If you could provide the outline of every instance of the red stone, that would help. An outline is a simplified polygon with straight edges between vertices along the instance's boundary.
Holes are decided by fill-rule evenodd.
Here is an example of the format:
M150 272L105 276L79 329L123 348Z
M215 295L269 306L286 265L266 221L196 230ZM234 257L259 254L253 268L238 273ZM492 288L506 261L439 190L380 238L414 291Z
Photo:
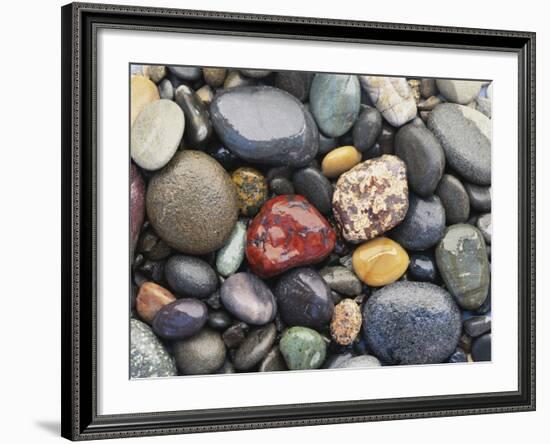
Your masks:
M302 195L282 195L269 200L265 203L248 228L246 254L250 266L253 272L262 277L272 277L291 268L317 263L324 259L333 249L336 241L336 235L329 223Z

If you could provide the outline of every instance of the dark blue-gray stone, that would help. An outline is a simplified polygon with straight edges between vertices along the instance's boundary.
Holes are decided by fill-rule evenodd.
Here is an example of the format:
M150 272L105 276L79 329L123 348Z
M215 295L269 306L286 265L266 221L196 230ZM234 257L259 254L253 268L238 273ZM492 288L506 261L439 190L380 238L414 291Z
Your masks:
M480 186L468 183L465 183L464 185L470 201L470 205L473 210L484 213L491 211L491 187Z
M254 163L282 165L298 167L307 165L316 157L318 149L318 131L312 116L298 99L282 90L266 86L229 88L216 95L210 106L210 113L215 132L231 151L243 159Z
M396 282L376 291L365 303L363 311L363 331L368 344L374 355L387 364L419 364L440 363L447 359L456 348L461 332L461 320L460 311L450 294L440 287L429 283L407 282Z
M300 71L282 71L276 73L274 81L275 86L291 94L304 103L308 100L310 88L313 77L313 73Z
M200 298L205 298L209 296L216 290L218 283L217 275L211 266L203 260L195 257L182 255L174 255L165 264L164 271L166 279L170 287L179 295Z
M333 187L331 183L318 169L311 167L306 167L295 172L292 179L295 192L298 194L302 195L322 214L329 214L332 210L332 205Z
M359 81L356 75L324 74L319 73L314 75L310 91L310 107L319 128L326 136L333 137L338 137L344 135L354 124L360 111L360 101L361 95Z
M472 337L477 337L490 331L491 331L491 316L474 316L464 321L464 329L467 334Z
M326 154L331 151L335 148L342 145L339 144L339 140L335 138L330 138L326 136L319 132L319 154L325 155Z
M157 312L152 325L154 332L159 336L166 339L183 339L192 336L202 329L207 320L208 314L206 305L198 299L182 298L164 306Z
M343 364L347 361L354 357L353 353L349 351L345 351L345 352L338 354L329 355L329 357L325 361L322 368L327 369L339 368Z
M408 250L421 251L428 249L438 243L445 233L445 211L440 199L436 196L432 196L425 198L419 197L412 193L409 193L409 205L407 213L404 220L395 228L389 232L390 237Z
M277 334L277 330L274 324L272 323L252 331L240 345L235 354L233 362L236 369L241 371L251 369L262 361L273 347Z
M451 363L459 363L466 362L468 361L466 353L459 347L457 347L457 348L453 354L446 360L446 362Z
M209 311L208 318L208 325L212 328L216 330L224 330L231 326L232 320L231 316L227 312L220 310L213 310Z
M135 319L130 319L130 378L144 378L173 376L177 375L177 371L174 359L169 353L153 332L149 326L140 321Z
M226 348L219 332L205 328L197 334L187 339L176 342L173 348L177 365L181 373L188 375L209 374L213 373L224 364L226 353Z
M193 90L188 85L180 85L175 92L175 101L181 108L185 116L185 123L184 138L194 149L198 145L203 145L210 137L212 133L212 127L207 109L203 102L199 99Z
M444 174L437 187L436 193L440 199L445 209L446 219L446 223L449 225L466 222L468 220L470 212L470 201L468 195L464 186L456 177L449 174Z
M436 283L440 279L435 260L432 254L426 253L415 253L410 255L409 259L408 276L410 281L429 282Z
M261 362L258 368L259 373L260 372L283 371L288 370L286 363L278 347L274 346L269 352Z
M491 333L487 333L475 339L472 344L471 354L473 359L475 362L486 361L491 361Z
M201 69L198 67L192 67L176 66L168 65L167 68L173 75L182 80L197 80L201 75Z
M353 144L359 151L364 152L368 151L374 144L382 131L383 121L381 114L376 108L364 105L361 107L361 111L353 127L352 140Z

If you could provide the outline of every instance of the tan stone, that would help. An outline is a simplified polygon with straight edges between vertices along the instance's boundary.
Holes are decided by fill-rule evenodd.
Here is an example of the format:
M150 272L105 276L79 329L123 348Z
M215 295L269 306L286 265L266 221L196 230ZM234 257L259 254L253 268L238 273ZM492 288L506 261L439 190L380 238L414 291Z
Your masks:
M131 83L130 87L131 93L131 124L132 126L138 115L146 105L160 98L157 86L147 77L139 75L133 75L131 78Z
M362 155L354 146L342 146L331 151L325 156L322 162L322 171L325 176L329 178L335 178L339 176L343 173L349 170L360 162Z
M355 339L359 333L361 327L362 321L361 311L359 306L353 299L345 299L335 306L330 326L331 335L335 342L345 346L351 344Z

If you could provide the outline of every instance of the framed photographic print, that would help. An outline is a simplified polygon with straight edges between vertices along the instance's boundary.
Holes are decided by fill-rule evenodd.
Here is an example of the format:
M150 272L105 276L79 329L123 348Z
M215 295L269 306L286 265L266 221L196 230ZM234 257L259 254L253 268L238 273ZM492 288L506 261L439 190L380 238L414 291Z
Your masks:
M105 5L73 3L62 8L62 201L63 205L62 340L62 435L77 440L534 410L535 402L535 33Z

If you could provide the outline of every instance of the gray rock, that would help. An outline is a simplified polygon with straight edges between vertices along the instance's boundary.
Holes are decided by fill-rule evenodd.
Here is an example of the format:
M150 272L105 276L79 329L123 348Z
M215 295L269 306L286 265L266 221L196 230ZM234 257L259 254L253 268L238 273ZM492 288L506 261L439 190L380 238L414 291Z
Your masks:
M381 365L380 361L376 357L369 355L360 355L362 356L357 356L343 362L339 364L336 368L361 368L376 367L380 367Z
M420 90L422 97L427 98L438 95L439 91L438 91L435 79L431 78L421 78Z
M183 374L188 375L209 374L213 373L224 364L226 353L225 345L219 333L206 327L197 334L190 338L174 343L174 354L178 368Z
M170 80L169 79L165 79L160 82L158 86L160 98L162 99L171 100L171 102L174 98L174 89L172 84Z
M191 67L177 66L169 65L167 67L170 72L177 77L182 80L196 80L200 78L201 74L201 69L198 67Z
M239 220L236 224L225 245L219 250L216 256L216 268L219 274L226 277L236 272L240 266L244 258L246 241L246 232L247 226L245 221Z
M382 116L377 109L366 105L362 105L360 113L353 127L353 146L362 152L368 151L374 144L378 138L382 130L383 123Z
M218 283L217 275L210 265L203 260L192 256L174 255L166 262L164 270L166 279L170 286L178 295L199 298L205 298L209 296L216 290Z
M272 192L277 195L291 194L295 194L294 184L286 177L275 177L269 181L269 187Z
M481 216L477 219L476 225L482 234L484 239L487 244L491 244L492 230L492 220L491 213L488 213Z
M173 376L177 375L177 371L175 361L153 332L150 327L142 322L135 319L130 319L130 378L144 378Z
M308 102L310 88L313 77L313 73L300 71L282 71L276 73L274 83L276 87L285 91L293 95L299 100L303 102Z
M212 134L212 126L206 106L197 96L193 90L188 86L184 84L179 86L175 91L175 101L181 108L185 116L186 129L185 127L185 141L193 147L206 143Z
M354 357L353 353L349 351L344 352L339 354L329 355L325 361L322 367L324 369L333 369L338 368L346 362Z
M475 316L468 319L464 322L464 329L466 333L470 336L475 338L484 334L491 331L491 316Z
M481 89L483 82L476 81L462 80L437 79L436 82L439 91L448 101L464 105L468 104L477 97Z
M269 352L262 361L259 366L258 371L260 372L283 371L288 370L286 363L278 347L274 346Z
M329 180L317 169L312 167L306 167L295 172L292 179L295 192L298 194L303 195L322 214L329 214L332 210L333 187Z
M446 173L442 178L437 188L436 193L440 199L445 209L446 219L446 223L449 225L466 222L468 220L470 212L470 201L465 188L461 182L455 177Z
M276 326L272 323L251 332L236 351L234 359L234 365L236 369L241 371L251 369L262 361L270 351L275 341L277 333Z
M320 272L320 274L323 279L331 289L341 294L348 296L358 296L362 291L362 284L358 277L350 270L343 266L332 266L323 268Z
M475 100L476 105L476 109L485 115L490 119L492 116L492 100L488 98L478 97L476 97Z
M491 187L485 187L467 183L464 184L464 185L470 201L470 205L472 209L476 211L485 213L491 211L491 203L492 199L491 192Z
M491 333L487 333L477 338L473 343L471 353L472 357L475 362L491 361Z

